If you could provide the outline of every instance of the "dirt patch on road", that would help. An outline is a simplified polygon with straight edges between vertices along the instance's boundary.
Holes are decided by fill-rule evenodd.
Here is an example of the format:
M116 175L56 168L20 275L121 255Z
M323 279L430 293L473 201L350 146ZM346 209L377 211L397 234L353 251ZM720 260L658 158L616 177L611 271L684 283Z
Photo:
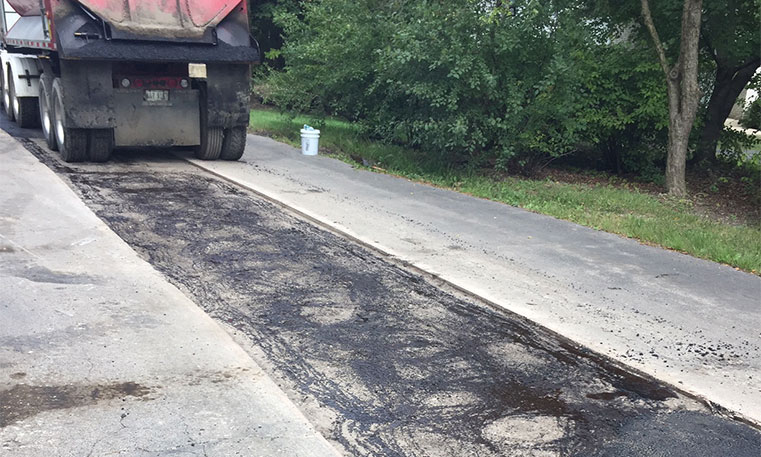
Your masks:
M38 386L22 384L15 385L10 389L0 391L0 429L7 426L44 412L88 406L103 401L131 398L144 399L151 393L151 389L134 382L117 383L94 385L86 385Z

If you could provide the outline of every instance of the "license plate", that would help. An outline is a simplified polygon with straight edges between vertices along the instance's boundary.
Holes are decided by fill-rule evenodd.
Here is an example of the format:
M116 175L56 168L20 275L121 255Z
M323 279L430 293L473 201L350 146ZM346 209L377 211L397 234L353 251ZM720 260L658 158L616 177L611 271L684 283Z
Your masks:
M144 90L144 101L152 103L163 102L169 102L169 90Z

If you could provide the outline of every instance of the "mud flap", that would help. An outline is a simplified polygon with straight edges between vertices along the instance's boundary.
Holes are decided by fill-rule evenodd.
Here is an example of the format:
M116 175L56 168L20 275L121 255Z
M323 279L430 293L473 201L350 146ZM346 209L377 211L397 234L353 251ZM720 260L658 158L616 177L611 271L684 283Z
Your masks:
M69 128L106 129L115 127L113 88L111 72L111 63L94 61L78 62L61 60L61 82L63 86L63 100L65 115L63 121L65 126Z
M250 80L250 66L246 64L208 64L207 69L206 89L207 109L207 124L209 128L218 127L226 129L235 127L248 126L249 120Z

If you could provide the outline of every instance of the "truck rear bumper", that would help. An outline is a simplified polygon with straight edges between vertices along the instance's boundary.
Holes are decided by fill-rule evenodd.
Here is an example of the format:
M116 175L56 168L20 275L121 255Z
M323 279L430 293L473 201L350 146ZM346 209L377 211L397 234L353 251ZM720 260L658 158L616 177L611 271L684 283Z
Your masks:
M116 123L114 131L115 141L115 146L121 147L140 146L156 146L160 147L179 146L192 146L200 144L200 130L199 90L170 90L168 102L152 102L144 100L144 91L139 89L120 89L114 91L114 111Z
M112 61L82 61L60 60L65 111L64 126L71 128L96 129L116 129L116 146L153 146L196 145L200 143L199 129L210 128L228 129L248 125L248 104L250 92L250 74L248 64L212 64L207 66L207 78L193 80L192 89L170 90L170 102L165 105L146 103L143 99L143 90L135 88L125 89L115 88Z
M222 42L215 46L209 45L176 44L170 43L122 42L101 40L75 46L70 46L60 50L62 57L66 59L85 60L135 61L168 62L236 63L250 63L259 61L259 53L255 47L245 46L233 46Z

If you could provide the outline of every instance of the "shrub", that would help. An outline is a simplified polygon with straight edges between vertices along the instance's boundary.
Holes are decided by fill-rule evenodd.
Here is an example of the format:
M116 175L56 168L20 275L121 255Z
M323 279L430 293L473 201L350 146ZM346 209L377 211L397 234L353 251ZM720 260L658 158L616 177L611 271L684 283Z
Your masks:
M758 130L761 130L761 98L757 98L747 107L743 114L741 122L744 127Z
M269 75L270 100L288 110L334 114L360 122L367 133L388 143L398 143L417 150L441 166L488 166L530 174L556 158L574 156L583 159L601 155L617 171L639 171L664 157L667 103L659 69L647 50L610 39L621 32L585 19L576 3L521 0L495 3L471 0L404 2L373 0L320 0L303 3L303 17L288 12L277 17L287 37L282 52L286 69Z

